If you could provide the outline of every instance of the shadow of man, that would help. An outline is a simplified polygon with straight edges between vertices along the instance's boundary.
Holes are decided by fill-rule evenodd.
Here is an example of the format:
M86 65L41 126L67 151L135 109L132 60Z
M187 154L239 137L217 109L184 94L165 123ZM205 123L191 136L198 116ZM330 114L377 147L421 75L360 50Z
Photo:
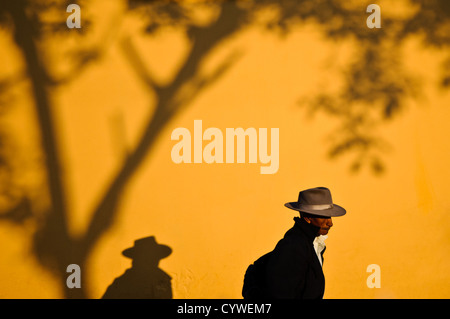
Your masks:
M172 253L172 249L165 245L158 244L153 236L135 240L133 247L126 249L121 253L125 256L132 259L132 267L128 269L120 276L116 278L103 295L102 299L172 299L171 277L158 267L160 260L168 256Z

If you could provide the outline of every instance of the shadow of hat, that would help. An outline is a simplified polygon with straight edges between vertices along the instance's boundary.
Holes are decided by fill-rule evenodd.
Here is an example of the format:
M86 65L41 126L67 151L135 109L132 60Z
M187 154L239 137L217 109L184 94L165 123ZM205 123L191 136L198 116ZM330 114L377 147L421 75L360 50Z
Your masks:
M157 243L154 236L142 238L134 241L134 246L126 249L121 253L126 257L133 259L136 256L146 254L151 254L160 259L164 258L168 256L172 253L172 249L168 246Z

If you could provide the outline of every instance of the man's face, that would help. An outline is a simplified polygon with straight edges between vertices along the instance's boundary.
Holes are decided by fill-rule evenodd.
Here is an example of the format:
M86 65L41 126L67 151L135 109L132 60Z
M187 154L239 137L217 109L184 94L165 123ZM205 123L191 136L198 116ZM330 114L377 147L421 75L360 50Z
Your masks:
M333 226L332 219L331 217L305 217L305 220L315 226L320 227L319 232L318 230L318 235L326 235L331 227Z

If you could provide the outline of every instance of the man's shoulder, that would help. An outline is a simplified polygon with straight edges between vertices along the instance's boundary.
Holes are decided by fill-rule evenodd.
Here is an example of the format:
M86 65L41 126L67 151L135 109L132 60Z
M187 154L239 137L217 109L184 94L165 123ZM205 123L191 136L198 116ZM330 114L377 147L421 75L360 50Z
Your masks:
M286 232L284 236L277 244L275 248L276 249L285 249L300 250L306 250L309 244L307 238L298 227L294 226Z
M292 240L296 240L307 241L307 236L297 224L294 224L285 234L283 238L284 239Z

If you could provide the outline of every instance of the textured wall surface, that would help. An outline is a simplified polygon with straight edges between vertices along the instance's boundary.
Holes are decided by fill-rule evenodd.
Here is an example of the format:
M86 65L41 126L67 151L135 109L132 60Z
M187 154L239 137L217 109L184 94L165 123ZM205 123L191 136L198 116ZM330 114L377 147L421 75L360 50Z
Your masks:
M19 21L21 9L6 7L1 12L10 17L0 30L1 205L0 238L3 256L0 260L0 298L62 298L72 296L66 291L64 265L80 264L84 297L100 298L112 281L131 267L131 260L120 254L138 239L153 235L158 243L171 247L172 253L159 261L159 268L171 277L173 298L241 298L242 281L247 266L264 253L270 251L292 225L295 213L282 205L297 199L299 190L323 185L331 189L334 201L348 210L346 216L335 218L328 238L323 269L326 279L325 298L449 298L450 237L448 192L450 149L450 96L445 81L448 42L437 30L433 42L426 42L428 24L414 16L422 2L395 4L381 2L382 28L369 30L366 24L368 2L357 0L344 16L334 7L313 8L309 0L299 9L286 9L290 2L259 8L254 17L247 13L248 5L195 4L171 4L172 8L184 8L180 17L174 12L163 22L163 11L134 9L123 1L81 1L81 35L74 29L44 33L30 42L18 36L28 26ZM260 128L268 128L267 146L271 142L270 128L279 128L278 154L279 166L275 174L261 174L261 157L251 164L248 153L243 163L174 163L170 153L177 142L170 137L176 128L188 128L192 137L192 157L194 153L194 120L202 120L202 132L215 127L223 133L223 156L225 160L227 128L254 128L260 141ZM44 22L65 20L69 14L57 7L41 12ZM380 288L369 288L367 267L372 264L380 266ZM448 10L437 0L429 12L443 12L433 30L448 26ZM395 19L413 21L421 27L401 33ZM272 21L286 22L289 30L266 27ZM288 11L298 15L297 21L279 18ZM231 10L223 26L218 22L226 10ZM51 114L51 121L43 121L42 114ZM249 145L235 151L249 152ZM65 198L59 207L56 199ZM212 141L203 140L203 148ZM50 124L53 131L45 133Z

